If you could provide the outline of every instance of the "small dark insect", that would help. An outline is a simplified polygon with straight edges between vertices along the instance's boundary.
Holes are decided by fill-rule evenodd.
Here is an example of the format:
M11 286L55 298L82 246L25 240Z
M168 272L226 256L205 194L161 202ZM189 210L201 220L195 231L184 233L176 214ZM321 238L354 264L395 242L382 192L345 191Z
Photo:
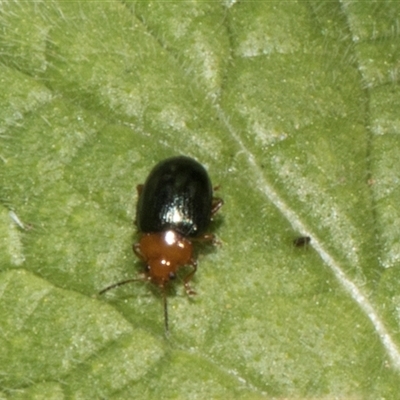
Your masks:
M304 247L308 245L311 241L311 238L308 236L302 236L293 240L293 243L295 247Z
M137 187L139 197L137 206L136 223L140 236L139 242L133 245L133 251L147 266L142 278L130 279L109 286L102 290L101 294L113 288L135 281L148 281L160 287L163 296L165 329L167 334L169 329L166 288L170 280L174 279L179 269L186 265L190 265L193 269L184 279L184 285L187 295L195 294L189 283L197 269L197 263L193 253L193 241L209 242L213 244L217 242L214 235L206 232L213 215L220 209L224 201L220 198L213 197L213 190L210 179L204 167L192 158L181 156L166 159L157 164L150 173L144 184Z

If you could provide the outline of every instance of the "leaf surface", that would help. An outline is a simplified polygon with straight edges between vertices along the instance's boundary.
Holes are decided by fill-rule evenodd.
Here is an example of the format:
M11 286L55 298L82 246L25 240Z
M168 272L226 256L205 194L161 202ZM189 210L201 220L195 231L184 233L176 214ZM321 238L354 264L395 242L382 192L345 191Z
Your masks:
M330 2L174 1L47 2L0 2L0 219L1 398L200 398L396 398L400 365L400 248L399 73L399 2ZM225 204L210 226L223 245L198 248L199 269L192 284L198 295L188 300L178 279L168 297L171 332L166 340L163 329L162 299L158 289L140 282L122 287L101 297L96 294L110 284L137 276L143 267L132 252L132 244L139 239L134 229L136 189L156 162L178 153L194 157L205 165ZM302 235L311 237L310 245L295 247L292 241Z

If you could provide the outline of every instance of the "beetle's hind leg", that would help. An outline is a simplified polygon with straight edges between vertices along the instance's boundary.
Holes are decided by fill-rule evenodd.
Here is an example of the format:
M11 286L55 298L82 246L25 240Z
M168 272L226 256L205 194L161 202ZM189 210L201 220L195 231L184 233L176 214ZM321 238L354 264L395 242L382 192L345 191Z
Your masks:
M211 209L211 217L213 217L223 205L224 203L223 199L222 198L214 197L212 198Z
M184 279L184 287L187 295L189 296L196 295L196 293L191 287L189 283L192 279L197 270L197 261L193 259L191 259L190 264L193 268L193 269Z

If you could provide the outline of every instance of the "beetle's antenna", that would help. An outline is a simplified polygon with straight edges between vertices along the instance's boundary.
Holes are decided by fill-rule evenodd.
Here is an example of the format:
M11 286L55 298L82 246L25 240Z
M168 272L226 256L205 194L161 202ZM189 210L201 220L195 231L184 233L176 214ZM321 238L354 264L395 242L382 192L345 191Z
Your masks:
M168 314L167 299L167 295L165 286L162 286L163 308L164 306L164 317L165 333L168 338L169 335L169 331Z
M106 292L117 287L124 285L128 283L139 281L142 281L146 279L140 279L136 278L134 279L130 279L119 282L115 284L113 284L107 287L99 292L99 295L101 295Z

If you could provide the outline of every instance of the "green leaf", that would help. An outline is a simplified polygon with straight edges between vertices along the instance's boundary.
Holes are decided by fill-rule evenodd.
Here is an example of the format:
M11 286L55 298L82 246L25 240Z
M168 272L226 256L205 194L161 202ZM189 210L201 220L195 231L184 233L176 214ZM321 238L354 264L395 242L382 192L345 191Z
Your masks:
M400 363L400 204L399 118L400 96L398 62L400 52L398 24L399 2L253 1L98 2L0 2L0 357L0 398L42 399L77 398L289 398L397 398ZM206 166L225 204L210 226L223 245L198 247L199 268L192 284L198 295L188 299L179 279L168 295L170 337L164 337L162 299L158 289L140 281L97 296L98 292L112 283L138 276L143 267L131 250L138 237L134 225L137 187L157 162L176 153L193 156ZM295 247L292 240L303 235L312 237L309 246Z

